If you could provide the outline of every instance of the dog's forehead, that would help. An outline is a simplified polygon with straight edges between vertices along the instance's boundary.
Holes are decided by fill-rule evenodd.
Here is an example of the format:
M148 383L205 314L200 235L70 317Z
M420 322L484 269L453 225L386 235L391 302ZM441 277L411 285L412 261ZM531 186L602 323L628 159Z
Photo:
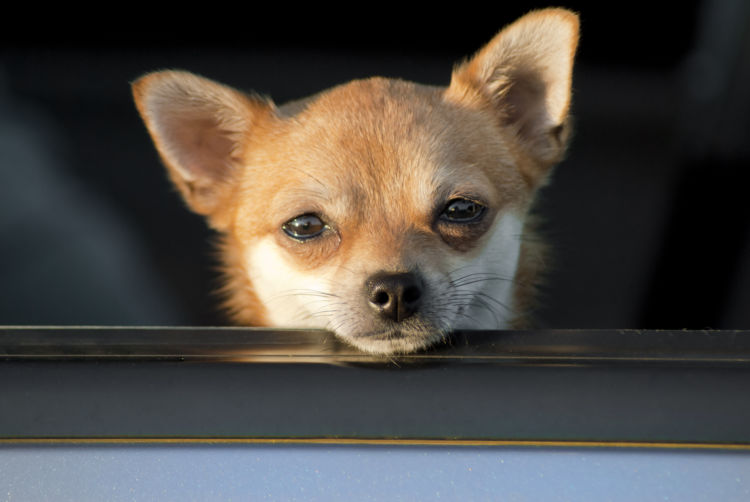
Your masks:
M424 85L402 80L379 77L372 77L367 79L355 80L337 86L324 91L312 98L306 110L307 114L324 114L323 109L334 110L341 113L348 113L366 111L376 116L378 112L385 115L399 108L411 111L418 111L421 104L432 104L441 98L442 88Z
M304 110L291 120L288 139L290 144L289 149L296 152L297 166L316 178L328 180L332 189L338 188L350 190L390 187L393 192L417 194L421 192L430 198L447 177L455 177L455 168L478 163L475 154L477 138L462 144L458 137L465 133L466 125L461 123L461 113L450 103L443 99L443 89L397 80L373 78L366 80L351 82L322 94L308 104Z
M367 80L355 81L332 89L322 94L308 106L297 122L301 136L313 144L322 153L339 156L343 155L362 164L360 168L393 168L388 164L419 155L426 154L425 150L436 144L449 124L439 90L403 81L380 78L373 78Z

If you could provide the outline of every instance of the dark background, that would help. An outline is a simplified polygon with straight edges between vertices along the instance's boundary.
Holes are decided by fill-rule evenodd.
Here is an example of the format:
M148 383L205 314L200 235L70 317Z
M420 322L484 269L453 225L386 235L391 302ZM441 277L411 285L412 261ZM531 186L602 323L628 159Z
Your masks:
M145 72L168 68L183 68L240 88L270 95L279 104L354 78L381 75L447 85L453 64L484 45L503 25L542 3L506 2L500 7L445 6L409 10L409 6L355 4L329 11L286 6L287 13L263 11L252 5L243 13L207 6L196 13L110 12L44 11L45 22L34 12L6 17L0 37L0 324L224 324L212 292L217 285L209 233L201 218L187 211L169 182L133 105L127 84ZM560 165L539 206L555 256L538 318L542 327L589 328L750 328L750 207L746 195L750 174L750 9L746 1L693 1L670 8L666 2L567 2L582 15L582 35L574 82L577 131L568 158Z

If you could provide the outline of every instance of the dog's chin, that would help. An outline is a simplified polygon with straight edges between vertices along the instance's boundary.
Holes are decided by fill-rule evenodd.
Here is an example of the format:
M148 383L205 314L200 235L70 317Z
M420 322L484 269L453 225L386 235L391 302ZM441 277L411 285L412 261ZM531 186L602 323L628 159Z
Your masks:
M341 338L361 351L377 355L396 355L413 353L427 348L445 339L445 333L438 330L406 330L393 328L361 334L353 335L349 333L345 334L336 334Z

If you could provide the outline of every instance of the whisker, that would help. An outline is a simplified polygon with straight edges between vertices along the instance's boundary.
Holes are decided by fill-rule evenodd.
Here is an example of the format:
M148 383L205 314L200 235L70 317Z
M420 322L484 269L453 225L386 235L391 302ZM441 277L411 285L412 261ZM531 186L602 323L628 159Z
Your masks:
M314 181L322 187L327 191L328 189L324 183L320 180L314 176L300 168L295 166L290 166L291 168L296 170L305 175ZM312 193L316 193L318 192L310 191Z
M502 307L508 311L508 312L513 313L513 309L504 303L497 299L493 297L482 292L477 292L476 295L480 296L486 299L495 303L499 306Z
M515 283L515 279L510 279L502 277L486 277L484 278L477 278L469 280L466 280L462 282L457 282L453 285L457 288L464 287L473 284L484 282L498 281Z
M465 293L463 294L455 295L456 298L464 300L466 299L470 300L466 304L466 306L475 305L483 308L489 312L493 316L495 323L499 325L500 321L498 317L499 313L493 307L493 306L486 301L481 296L477 295L472 295L469 293Z
M288 299L294 297L319 297L321 302L331 297L339 297L336 295L331 295L321 292L313 290L286 290L281 292L280 292L268 299L268 302L275 302Z

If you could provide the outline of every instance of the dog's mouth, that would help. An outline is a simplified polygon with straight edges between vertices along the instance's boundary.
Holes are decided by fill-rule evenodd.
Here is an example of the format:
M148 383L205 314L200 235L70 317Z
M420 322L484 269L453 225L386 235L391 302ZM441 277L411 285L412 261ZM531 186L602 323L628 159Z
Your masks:
M370 353L387 355L392 354L403 354L410 353L427 348L442 340L447 336L443 329L423 327L417 328L411 327L391 326L381 329L353 334L343 334L343 338L359 349Z
M416 335L413 333L407 333L400 329L396 328L392 329L388 329L383 331L361 335L358 337L365 338L370 340L379 341L396 340L400 340Z

